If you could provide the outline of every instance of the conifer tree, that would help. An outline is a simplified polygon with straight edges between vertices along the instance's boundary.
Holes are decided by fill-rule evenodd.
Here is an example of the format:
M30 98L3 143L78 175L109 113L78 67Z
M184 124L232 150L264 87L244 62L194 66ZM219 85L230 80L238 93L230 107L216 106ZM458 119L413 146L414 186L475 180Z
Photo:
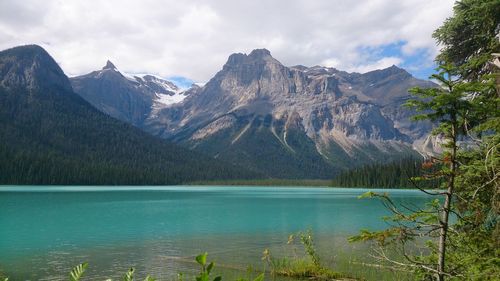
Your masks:
M422 181L439 178L444 179L442 189L437 191L421 190L436 197L424 210L395 204L387 194L366 193L364 197L379 197L394 215L385 219L393 225L386 230L373 232L364 230L358 236L352 237L350 241L367 240L375 241L378 246L376 250L378 259L412 270L417 278L427 280L495 280L500 274L500 237L500 230L497 222L500 215L500 183L499 179L500 169L499 151L500 141L500 95L495 80L500 71L491 62L493 53L500 53L500 0L462 0L455 4L453 17L448 19L433 35L443 48L437 59L440 65L439 73L431 76L441 84L441 88L412 90L419 98L408 103L424 113L416 119L429 119L438 124L434 134L439 134L446 140L444 144L445 152L438 157L433 157L425 166L432 166L438 170L414 180ZM389 244L397 249L404 259L397 259L387 254ZM410 244L417 249L422 238L427 240L424 251L407 251ZM456 221L450 222L450 216L454 217Z

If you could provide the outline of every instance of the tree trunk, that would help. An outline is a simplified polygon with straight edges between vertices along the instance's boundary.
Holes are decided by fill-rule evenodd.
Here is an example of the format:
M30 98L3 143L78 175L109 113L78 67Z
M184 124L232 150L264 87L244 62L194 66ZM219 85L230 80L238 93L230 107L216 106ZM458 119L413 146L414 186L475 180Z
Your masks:
M444 273L445 271L445 263L446 245L446 241L448 230L448 223L450 210L451 200L453 189L453 185L450 179L448 184L448 188L445 197L445 201L443 207L441 222L440 221L441 226L439 240L439 247L438 251L439 255L438 264L438 281L444 281L445 277Z
M452 116L452 123L453 121L451 136L451 142L450 169L451 173L448 180L447 186L447 190L445 196L445 200L442 211L440 222L440 231L438 249L438 272L437 276L439 281L445 281L445 266L446 246L446 242L449 226L449 216L451 208L451 203L454 190L455 182L456 160L457 145L456 130L456 120L455 116Z

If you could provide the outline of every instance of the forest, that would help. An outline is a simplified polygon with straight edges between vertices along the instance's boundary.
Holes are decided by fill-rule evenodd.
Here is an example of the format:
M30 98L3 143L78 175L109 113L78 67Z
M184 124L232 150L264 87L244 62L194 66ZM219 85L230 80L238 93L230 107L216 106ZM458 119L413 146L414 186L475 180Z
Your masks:
M247 170L233 164L215 160L209 157L172 144L152 136L132 126L114 119L98 111L74 93L58 89L35 89L30 92L23 88L9 89L0 86L0 134L2 138L0 144L0 184L61 184L84 185L154 185L177 184L200 180L229 179L245 179L261 177L258 173Z
M414 178L422 176L424 173L429 172L423 159L413 158L406 158L388 163L375 163L352 169L341 173L332 180L331 186L338 187L361 187L384 188L416 188L416 186L424 188L438 188L440 184L438 180L430 181L426 181L425 184L419 181L414 180Z

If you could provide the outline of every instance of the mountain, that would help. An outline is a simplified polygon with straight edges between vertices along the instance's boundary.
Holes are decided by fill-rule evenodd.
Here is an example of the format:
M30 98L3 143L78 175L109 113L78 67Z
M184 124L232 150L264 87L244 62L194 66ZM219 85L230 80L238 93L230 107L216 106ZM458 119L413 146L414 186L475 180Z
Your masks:
M160 110L146 121L144 129L154 134L226 161L237 162L273 177L292 178L328 178L343 169L377 161L390 161L417 154L411 143L426 136L431 126L427 123L412 123L408 118L415 113L402 106L409 97L408 89L415 86L434 87L434 83L416 79L403 69L395 66L362 74L344 72L333 68L296 66L287 68L277 60L265 49L257 49L248 54L232 54L219 72L201 88L193 89L184 101Z
M432 127L429 122L414 122L409 119L415 112L402 106L410 97L408 89L415 86L426 87L436 87L432 82L416 79L403 69L395 66L362 74L345 72L334 68L297 66L287 67L274 58L267 49L257 49L248 54L232 54L223 67L211 80L202 87L195 86L183 92L170 92L182 95L182 99L159 106L156 98L160 92L144 85L141 77L129 77L121 73L111 64L98 71L70 79L75 91L103 112L134 125L148 132L189 148L228 162L239 164L270 177L287 178L330 178L341 170L379 161L394 161L404 157L419 155L417 151L429 150L426 139ZM130 109L135 107L139 108L132 115Z
M101 111L117 119L121 120L139 127L143 126L146 119L157 111L169 105L182 101L186 96L184 92L172 82L163 79L152 75L132 75L124 74L117 69L112 62L107 61L106 65L100 70L81 76L70 78L71 84L75 92Z
M234 178L254 178L262 175L218 161L152 136L135 127L120 121L100 112L73 91L70 81L50 55L38 45L28 45L5 50L0 53L0 184L175 184L196 180ZM154 77L141 77L135 86L153 88L159 83ZM101 75L111 76L117 74L112 64L108 63Z

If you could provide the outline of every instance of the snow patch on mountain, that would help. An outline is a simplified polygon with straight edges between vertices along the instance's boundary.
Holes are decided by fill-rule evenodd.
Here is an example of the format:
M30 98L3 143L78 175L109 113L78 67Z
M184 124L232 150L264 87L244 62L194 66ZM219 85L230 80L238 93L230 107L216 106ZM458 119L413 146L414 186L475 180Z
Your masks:
M172 95L157 93L156 92L157 100L156 98L155 102L165 105L170 105L178 103L183 101L186 97L186 95L184 95L184 92L179 92Z
M137 83L137 81L136 77L127 73L118 71L119 72L128 80L132 82L133 82Z
M154 117L163 109L172 105L180 103L189 95L190 91L179 86L175 83L154 74L142 73L133 73L122 71L111 62L107 61L106 65L101 69L88 74L72 78L73 83L77 91L95 106L102 111L118 119L129 122L138 126L142 126L144 121L149 118Z
M183 89L178 86L171 81L166 80L158 75L145 73L130 73L120 72L123 76L134 83L138 83L137 87L148 87L154 92L155 96L153 99L153 103L151 107L151 116L155 117L160 110L171 105L176 104L182 102L186 98L185 89Z

